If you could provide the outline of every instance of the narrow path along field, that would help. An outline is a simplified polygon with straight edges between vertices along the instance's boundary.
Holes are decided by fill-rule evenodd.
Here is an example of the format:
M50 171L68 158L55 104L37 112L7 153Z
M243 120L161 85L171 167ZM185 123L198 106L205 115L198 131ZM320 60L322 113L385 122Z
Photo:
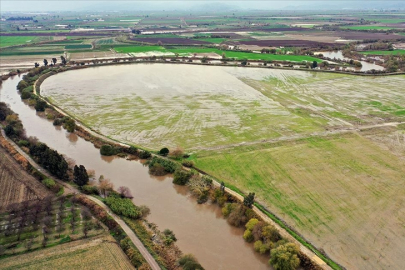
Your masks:
M135 234L123 220L119 217L111 212L109 208L102 202L96 198L88 195L84 195L88 198L95 202L106 210L107 210L109 214L121 227L148 263L153 270L157 270L161 269L151 254L150 254L142 243ZM49 178L53 178L49 173L40 166L28 155L23 151L11 140L5 136L3 128L1 130L1 135L9 141L19 153L25 157L33 167L40 171ZM65 193L69 194L74 194L81 193L77 189L66 183L57 179L56 180L65 187Z

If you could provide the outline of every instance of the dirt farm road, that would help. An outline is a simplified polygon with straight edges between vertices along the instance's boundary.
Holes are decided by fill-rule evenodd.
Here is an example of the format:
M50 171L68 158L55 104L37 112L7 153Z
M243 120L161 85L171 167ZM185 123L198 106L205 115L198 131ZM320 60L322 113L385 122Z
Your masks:
M119 217L111 212L111 210L102 202L96 198L88 195L82 194L89 199L93 201L105 209L108 213L121 227L136 247L152 269L153 270L159 270L161 269L156 261L153 257L148 251L139 239L126 223ZM65 190L65 194L81 194L81 192L75 188L64 182L58 179L56 179L52 176L44 169L40 166L28 155L22 150L10 139L6 136L4 131L5 130L1 129L1 134L14 148L17 151L28 160L29 163L36 169L42 173L47 177L54 179L64 186Z

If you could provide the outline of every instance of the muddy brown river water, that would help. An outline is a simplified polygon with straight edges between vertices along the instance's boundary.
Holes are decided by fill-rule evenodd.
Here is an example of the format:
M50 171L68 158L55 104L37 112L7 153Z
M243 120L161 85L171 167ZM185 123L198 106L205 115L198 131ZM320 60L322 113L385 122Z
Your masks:
M28 136L34 136L59 152L75 160L77 164L82 164L88 169L95 169L97 176L101 175L112 180L116 188L123 186L129 187L134 197L134 202L139 205L143 204L150 207L151 213L147 220L154 223L162 230L167 228L173 230L178 240L177 244L184 253L192 253L206 269L272 269L267 265L268 258L255 253L251 244L245 243L242 237L244 229L231 227L222 217L220 208L215 205L204 204L200 206L190 195L185 188L173 185L171 177L159 178L150 176L146 167L137 161L128 161L124 159L115 157L102 157L97 149L89 142L73 134L69 134L63 129L53 126L51 121L39 116L34 109L22 102L16 88L20 78L16 76L3 82L0 88L0 101L7 103L14 112L18 113Z

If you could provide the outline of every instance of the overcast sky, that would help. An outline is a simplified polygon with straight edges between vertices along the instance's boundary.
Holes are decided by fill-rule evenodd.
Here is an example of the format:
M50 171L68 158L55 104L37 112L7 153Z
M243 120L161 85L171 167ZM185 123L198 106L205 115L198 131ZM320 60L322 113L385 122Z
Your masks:
M196 8L203 6L208 6L215 10L216 5L220 11L225 7L229 9L265 9L269 10L292 9L327 9L378 8L405 8L405 1L401 0L395 1L375 1L371 0L345 1L324 1L326 0L312 1L297 0L295 1L274 1L270 0L258 1L252 1L248 0L242 1L195 1L191 0L185 1L139 1L135 0L119 1L101 1L95 0L91 1L69 0L26 1L12 0L0 0L0 12L15 11L36 11L40 12L53 11L98 11L145 10L186 10Z

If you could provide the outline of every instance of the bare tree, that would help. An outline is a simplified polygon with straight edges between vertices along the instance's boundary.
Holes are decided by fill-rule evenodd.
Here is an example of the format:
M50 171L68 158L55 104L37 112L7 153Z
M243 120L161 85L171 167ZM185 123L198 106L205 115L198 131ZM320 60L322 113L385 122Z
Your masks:
M109 179L103 179L99 181L99 185L100 193L105 197L107 196L109 192L113 190L113 185L110 181Z
M129 198L132 199L133 197L129 188L125 186L122 186L118 188L118 192L120 193L121 197L125 198Z
M81 214L82 212L82 215L83 219L87 221L90 220L91 220L92 217L90 212L87 208L83 208Z
M52 217L48 216L44 217L42 221L44 225L44 226L49 227L53 226L52 225Z
M25 246L27 250L27 251L31 250L33 244L33 240L32 239L28 239L25 244Z
M184 150L180 147L178 146L177 148L169 152L169 156L170 156L176 159L182 158L184 154Z
M93 223L88 221L84 223L83 228L83 233L86 238L87 238L88 234L88 233L93 227Z

